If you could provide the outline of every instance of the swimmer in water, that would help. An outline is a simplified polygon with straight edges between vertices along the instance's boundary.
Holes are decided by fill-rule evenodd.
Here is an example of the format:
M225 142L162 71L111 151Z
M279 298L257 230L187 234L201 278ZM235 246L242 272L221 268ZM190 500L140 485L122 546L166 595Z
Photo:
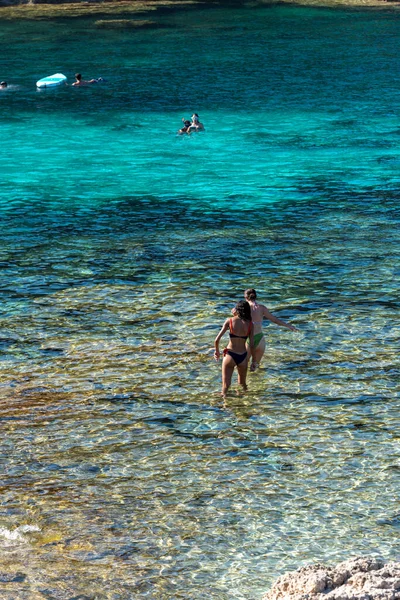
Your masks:
M267 307L261 304L258 304L256 300L257 296L255 289L250 288L244 292L244 296L250 307L254 333L254 344L253 348L249 348L252 358L250 369L253 373L259 366L261 360L265 352L266 344L262 328L263 319L265 318L278 325L286 328L292 331L298 331L295 327L278 318L271 314Z
M199 117L197 113L194 113L191 118L191 121L190 132L194 132L205 131L204 125L200 122Z
M240 384L245 392L247 389L246 381L249 356L246 347L246 341L249 337L251 349L253 345L253 329L250 306L247 301L239 301L232 311L233 318L227 319L222 327L215 340L215 347L214 358L218 361L221 355L219 348L219 342L225 332L229 330L229 334L230 340L223 352L222 371L222 388L221 395L225 397L231 384L232 377L235 367L237 368L239 386Z
M182 122L183 120L184 125L178 132L179 135L188 134L190 133L189 129L191 124L189 120L185 120L183 117Z
M89 85L95 83L97 83L104 80L101 78L88 80L84 80L82 79L82 75L79 73L78 73L74 75L76 80L72 85L72 86L76 86Z
M0 84L0 89L6 89L8 86L7 82L5 81L1 81Z

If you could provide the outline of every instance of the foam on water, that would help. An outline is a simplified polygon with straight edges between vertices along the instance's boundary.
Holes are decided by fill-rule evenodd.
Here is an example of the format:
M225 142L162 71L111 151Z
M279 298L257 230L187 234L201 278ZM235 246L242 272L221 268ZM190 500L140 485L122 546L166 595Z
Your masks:
M0 528L0 537L7 541L13 541L24 542L28 539L22 534L34 532L39 532L40 528L35 525L23 525L18 527L12 531L5 528Z

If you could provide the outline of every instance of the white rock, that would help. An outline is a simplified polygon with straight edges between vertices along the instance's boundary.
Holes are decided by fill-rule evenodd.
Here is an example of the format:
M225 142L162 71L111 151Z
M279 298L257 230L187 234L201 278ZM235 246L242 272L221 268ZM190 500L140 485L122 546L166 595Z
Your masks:
M385 564L382 560L370 557L358 557L339 564L335 567L324 566L320 564L308 565L297 570L279 577L270 590L263 598L263 600L400 600L400 563L390 562Z

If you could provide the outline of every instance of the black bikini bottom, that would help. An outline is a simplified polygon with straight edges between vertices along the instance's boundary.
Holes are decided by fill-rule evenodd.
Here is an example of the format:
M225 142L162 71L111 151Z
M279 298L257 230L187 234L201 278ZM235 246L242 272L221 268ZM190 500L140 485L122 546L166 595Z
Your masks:
M224 355L228 354L232 357L236 364L237 365L241 364L246 358L247 356L247 351L242 354L239 354L227 349L224 350Z

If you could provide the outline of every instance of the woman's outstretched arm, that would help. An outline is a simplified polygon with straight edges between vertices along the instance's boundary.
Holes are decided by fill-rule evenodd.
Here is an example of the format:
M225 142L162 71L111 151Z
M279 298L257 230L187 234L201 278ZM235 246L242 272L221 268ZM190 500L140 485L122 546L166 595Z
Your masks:
M297 328L290 324L289 324L275 316L264 306L262 306L263 310L263 317L278 325L286 328L292 331L298 331Z

